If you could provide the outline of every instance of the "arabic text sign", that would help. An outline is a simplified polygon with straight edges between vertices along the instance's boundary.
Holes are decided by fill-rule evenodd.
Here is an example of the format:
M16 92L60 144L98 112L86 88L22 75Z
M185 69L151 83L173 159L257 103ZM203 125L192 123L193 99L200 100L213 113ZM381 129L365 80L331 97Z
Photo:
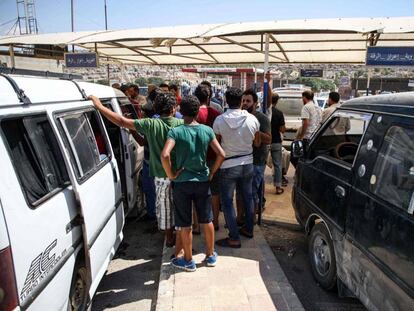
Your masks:
M65 64L67 68L82 68L86 67L91 68L96 68L98 65L98 61L97 54L95 53L65 53Z
M301 69L300 72L301 77L323 77L323 69Z
M368 66L414 66L414 47L368 47L367 51L366 64Z

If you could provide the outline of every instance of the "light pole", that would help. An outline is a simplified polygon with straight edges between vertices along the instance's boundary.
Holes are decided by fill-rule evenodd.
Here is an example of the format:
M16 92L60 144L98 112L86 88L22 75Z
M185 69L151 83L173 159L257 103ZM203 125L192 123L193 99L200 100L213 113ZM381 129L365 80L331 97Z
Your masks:
M105 21L105 30L108 30L107 13L107 2L108 1L104 0L104 5ZM110 80L109 63L109 58L107 58L107 78L109 87L111 85Z

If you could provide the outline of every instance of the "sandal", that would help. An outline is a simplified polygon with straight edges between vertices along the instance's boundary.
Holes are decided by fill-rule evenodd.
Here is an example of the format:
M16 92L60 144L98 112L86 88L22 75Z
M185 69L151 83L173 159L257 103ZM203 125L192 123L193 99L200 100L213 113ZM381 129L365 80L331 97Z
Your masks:
M230 239L228 238L224 238L226 239L222 239L215 242L215 244L222 247L235 248L241 248L241 244L230 244L229 241Z
M276 195L280 195L284 193L284 189L282 188L276 188Z

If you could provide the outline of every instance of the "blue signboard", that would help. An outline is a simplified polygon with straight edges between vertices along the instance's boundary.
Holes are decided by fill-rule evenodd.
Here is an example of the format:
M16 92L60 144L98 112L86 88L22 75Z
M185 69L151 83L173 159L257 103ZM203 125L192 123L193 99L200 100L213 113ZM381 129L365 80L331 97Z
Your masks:
M414 66L414 47L368 47L367 51L366 64L368 66Z
M65 53L65 64L67 68L83 68L85 67L90 68L94 68L98 67L98 58L96 53Z

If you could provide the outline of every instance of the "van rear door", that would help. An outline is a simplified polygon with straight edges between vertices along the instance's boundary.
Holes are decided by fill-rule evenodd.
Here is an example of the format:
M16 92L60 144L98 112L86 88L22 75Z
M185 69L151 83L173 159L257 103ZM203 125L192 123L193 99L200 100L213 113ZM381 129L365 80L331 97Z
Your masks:
M57 125L64 135L65 139L64 143L69 152L76 183L74 187L81 205L84 223L84 232L87 242L85 246L87 250L86 254L90 257L90 268L92 283L90 289L91 297L95 291L109 263L122 239L122 229L124 222L124 215L122 201L121 187L117 164L112 152L108 137L99 114L92 107L81 110L74 110L56 114Z

